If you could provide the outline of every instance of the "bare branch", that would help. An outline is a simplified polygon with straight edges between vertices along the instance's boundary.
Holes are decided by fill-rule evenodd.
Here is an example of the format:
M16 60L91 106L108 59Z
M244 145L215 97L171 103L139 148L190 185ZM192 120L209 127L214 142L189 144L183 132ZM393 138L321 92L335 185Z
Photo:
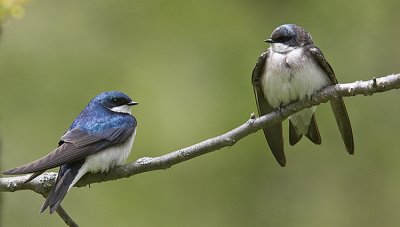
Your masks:
M316 94L309 100L304 100L292 103L269 114L258 118L251 117L248 121L236 128L224 134L211 138L199 143L158 157L143 157L134 162L115 168L107 174L86 174L75 186L80 187L93 183L97 183L125 178L141 173L156 170L166 169L174 165L207 153L218 150L224 147L231 146L241 139L259 130L276 122L282 121L291 115L303 109L329 101L329 99L340 96L345 97L363 94L368 95L400 88L400 74L396 74L365 81L358 81L353 83L343 84L339 84L325 88ZM11 192L21 190L32 190L41 194L49 190L54 184L57 174L55 173L47 173L38 177L34 180L28 183L24 184L24 180L28 179L28 175L12 177L0 178L0 192Z

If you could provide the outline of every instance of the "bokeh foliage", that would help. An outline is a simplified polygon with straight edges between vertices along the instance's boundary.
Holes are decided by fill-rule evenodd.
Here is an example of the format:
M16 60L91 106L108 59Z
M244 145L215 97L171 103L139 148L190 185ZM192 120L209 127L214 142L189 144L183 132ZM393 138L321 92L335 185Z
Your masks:
M250 78L252 68L258 56L267 46L263 41L276 26L285 23L295 23L307 29L332 65L340 82L350 82L398 72L400 49L398 45L400 13L400 2L391 0L351 1L231 1L142 1L63 1L37 0L30 3L22 20L10 20L5 24L0 45L0 117L2 121L3 168L10 168L43 156L54 148L58 140L75 117L93 96L105 90L122 90L141 104L133 111L139 122L138 132L130 162L144 156L158 156L222 133L244 122L256 109ZM318 147L305 139L293 148L286 141L287 167L279 167L266 145L261 132L247 137L231 148L212 153L178 165L168 170L142 174L128 179L93 185L89 188L72 188L62 205L81 226L390 226L400 223L400 195L399 90L366 97L359 96L345 99L354 130L356 151L354 158L346 154L328 104L318 107L317 116L323 143ZM59 226L63 224L58 215L38 214L44 198L30 191L4 194L3 226Z
M25 5L31 1L29 0L0 0L0 22L4 23L5 20L9 18L15 18L19 19L23 17L25 13Z

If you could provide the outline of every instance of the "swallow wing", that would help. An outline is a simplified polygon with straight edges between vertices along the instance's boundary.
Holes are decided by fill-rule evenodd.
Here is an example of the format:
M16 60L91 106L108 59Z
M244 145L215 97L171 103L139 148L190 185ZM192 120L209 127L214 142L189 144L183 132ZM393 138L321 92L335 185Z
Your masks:
M128 137L132 135L136 127L134 126L121 127L108 129L100 133L89 133L78 128L75 128L68 131L62 136L58 147L50 153L44 157L25 165L4 171L4 174L14 175L15 174L22 174L36 172L42 172L48 169L68 163L74 162L79 160L113 145L124 142Z
M354 154L354 146L353 135L351 126L348 114L342 97L338 97L330 100L331 107L333 111L336 121L347 151L350 154ZM323 55L320 49L314 46L310 46L309 50L312 56L317 63L325 72L331 81L331 85L334 85L338 83L334 72L332 68L328 62Z
M252 74L252 80L253 88L257 104L258 110L260 116L265 115L272 112L274 109L268 102L262 89L261 79L265 69L266 62L269 52L265 52L259 57L255 67L254 68ZM264 134L266 139L273 154L278 162L281 166L285 166L286 162L285 154L284 153L284 149L282 123L280 122L272 125L263 129Z

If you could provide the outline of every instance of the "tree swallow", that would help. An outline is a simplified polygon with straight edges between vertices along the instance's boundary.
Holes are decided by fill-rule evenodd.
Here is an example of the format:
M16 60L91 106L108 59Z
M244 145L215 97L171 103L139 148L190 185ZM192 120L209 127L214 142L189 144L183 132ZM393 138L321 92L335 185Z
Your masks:
M5 171L4 174L19 174L34 173L26 182L30 181L38 176L48 169L60 166L55 185L49 194L40 211L41 213L50 206L50 214L55 211L71 187L84 175L89 172L107 172L112 168L116 166L121 165L125 162L130 153L136 132L137 121L131 114L131 107L138 104L125 94L117 91L103 92L92 99L89 103L74 121L68 130L61 138L56 149L44 157L22 166Z
M293 24L286 24L278 27L274 30L271 37L264 41L270 43L270 47L259 57L252 74L252 81L258 109L260 115L265 115L271 112L276 108L298 100L309 98L317 91L329 85L334 85L338 83L333 70L318 47L314 46L311 35L301 27ZM303 110L289 117L289 141L292 146L296 144L304 135L315 144L321 144L321 140L314 113L316 106ZM330 102L337 124L347 151L350 155L354 153L354 147L353 136L350 122L344 102L341 96L329 101ZM282 123L280 122L263 129L266 139L273 154L280 165L285 167L286 161L284 150L282 128Z

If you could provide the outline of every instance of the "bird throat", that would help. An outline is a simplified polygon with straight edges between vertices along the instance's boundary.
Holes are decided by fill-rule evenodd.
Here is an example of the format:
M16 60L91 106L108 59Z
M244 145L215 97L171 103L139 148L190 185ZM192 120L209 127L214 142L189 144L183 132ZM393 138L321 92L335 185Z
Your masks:
M131 109L132 107L128 105L121 105L123 106L119 106L111 108L110 109L111 111L119 113L124 113L131 114Z
M295 47L291 47L288 45L281 43L273 43L272 42L271 47L274 52L282 53L286 53L291 51L295 49Z

